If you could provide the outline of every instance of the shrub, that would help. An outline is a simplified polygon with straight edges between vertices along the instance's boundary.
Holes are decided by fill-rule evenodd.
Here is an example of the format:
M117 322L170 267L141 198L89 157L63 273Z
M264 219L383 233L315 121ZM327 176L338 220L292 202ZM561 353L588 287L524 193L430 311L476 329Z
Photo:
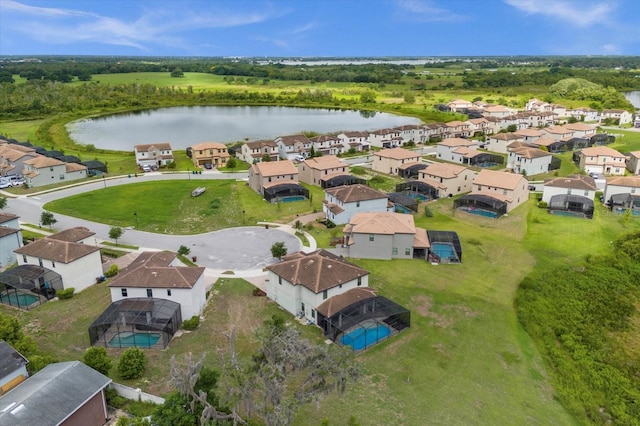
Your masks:
M477 246L482 245L482 241L476 238L470 238L468 241L469 244L475 245Z
M122 354L119 360L117 368L120 375L123 379L136 379L142 377L145 369L147 360L143 351L138 348L127 348Z
M188 320L183 321L182 325L183 329L188 330L195 330L198 326L200 321L199 316L192 316L192 318Z
M328 229L335 228L336 226L336 224L330 220L327 219L325 224Z
M111 278L117 275L118 273L118 266L115 264L114 263L104 275L108 278Z
M119 396L115 389L111 388L107 388L105 391L105 396L107 404L108 405L114 408L122 408L127 404L128 400L121 396Z
M538 207L544 209L546 209L548 207L548 203L543 201L539 201L541 202L538 202Z
M433 213L428 206L425 205L424 208L424 212L426 217L433 217Z
M82 361L88 366L105 375L108 375L112 365L112 361L108 358L106 349L103 347L91 347L85 351Z
M61 300L71 299L73 297L75 289L71 287L71 288L56 291L56 293L57 297Z

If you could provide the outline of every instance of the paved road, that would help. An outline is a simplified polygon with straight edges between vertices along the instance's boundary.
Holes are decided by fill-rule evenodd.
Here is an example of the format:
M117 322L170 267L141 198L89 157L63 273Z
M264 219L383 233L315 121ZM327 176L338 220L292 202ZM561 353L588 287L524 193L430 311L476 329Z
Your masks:
M212 272L237 271L241 272L262 271L263 267L275 261L271 255L270 249L274 242L284 241L289 253L302 249L301 241L292 234L291 230L286 226L281 229L267 228L263 226L248 226L250 227L231 228L204 234L186 236L157 234L127 228L119 242L153 250L170 250L177 251L180 246L185 245L191 249L190 256L195 256L199 265L212 269ZM102 189L105 185L111 186L151 180L166 180L181 179L194 181L208 179L246 179L247 173L224 174L214 171L198 175L150 173L136 177L114 178L35 195L29 197L23 196L8 200L7 212L20 216L20 221L35 224L39 223L43 205L53 200L84 192ZM110 226L55 213L55 229L61 230L77 226L83 226L96 233L96 242L107 239Z

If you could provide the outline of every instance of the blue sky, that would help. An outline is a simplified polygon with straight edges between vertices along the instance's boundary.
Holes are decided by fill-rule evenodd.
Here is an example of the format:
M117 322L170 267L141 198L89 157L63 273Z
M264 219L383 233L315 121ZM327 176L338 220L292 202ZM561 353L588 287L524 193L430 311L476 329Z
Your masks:
M640 55L640 0L269 0L4 0L0 0L0 55L113 55L158 56L429 56L545 55Z

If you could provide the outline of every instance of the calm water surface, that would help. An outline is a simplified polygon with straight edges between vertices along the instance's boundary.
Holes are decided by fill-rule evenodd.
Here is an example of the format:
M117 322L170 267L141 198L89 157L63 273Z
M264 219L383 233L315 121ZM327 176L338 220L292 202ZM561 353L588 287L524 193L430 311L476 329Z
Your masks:
M630 92L623 92L623 95L633 104L636 109L640 109L640 91L632 91Z
M177 107L157 109L82 120L73 122L68 125L68 130L72 139L81 144L93 144L96 148L127 151L132 150L134 145L161 142L170 142L173 149L180 149L202 142L218 142L227 143L246 140L273 139L278 136L296 134L306 130L321 133L330 133L340 131L367 131L409 124L420 124L421 120L411 117L399 116L387 113L281 107L229 106L207 106L205 107Z

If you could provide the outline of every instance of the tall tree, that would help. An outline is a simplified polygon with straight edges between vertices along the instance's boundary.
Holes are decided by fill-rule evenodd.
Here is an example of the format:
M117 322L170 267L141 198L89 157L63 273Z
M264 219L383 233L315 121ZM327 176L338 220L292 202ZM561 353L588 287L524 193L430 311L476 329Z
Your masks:
M54 216L52 212L43 211L41 215L41 217L40 221L42 225L49 226L51 230L52 229L52 225L56 223L57 221Z
M280 259L287 254L287 249L284 242L277 242L272 245L271 250L272 255L275 259L276 258Z
M116 245L117 245L117 240L122 236L124 232L122 228L118 227L111 227L108 234L110 238L114 240Z

